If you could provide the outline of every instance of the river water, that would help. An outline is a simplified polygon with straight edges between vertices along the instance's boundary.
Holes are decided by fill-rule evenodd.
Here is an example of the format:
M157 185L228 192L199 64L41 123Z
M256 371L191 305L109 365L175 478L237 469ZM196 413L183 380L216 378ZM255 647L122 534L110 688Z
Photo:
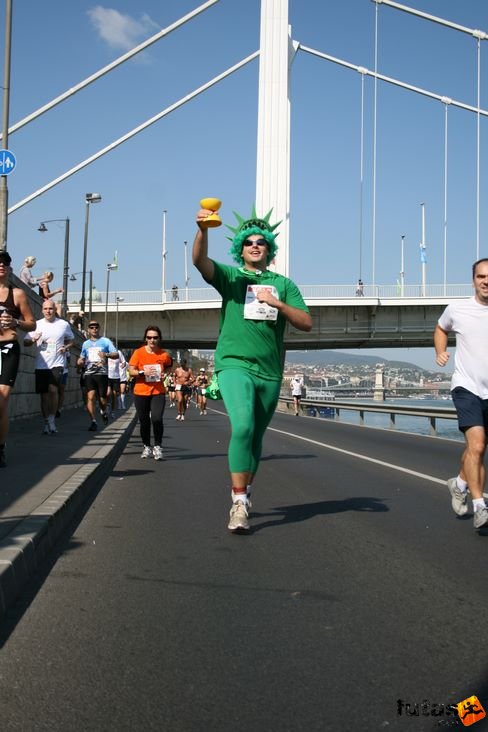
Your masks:
M427 435L431 434L430 420L423 417L415 417L397 414L395 418L395 426L397 431L401 431ZM381 403L385 406L392 405L406 405L427 410L431 407L439 407L449 409L454 408L451 400L424 399L420 400L406 398L404 399L388 399ZM456 421L436 418L436 425L437 437L445 438L463 441L463 435L459 432ZM364 424L369 427L383 428L388 429L390 425L390 414L364 412ZM359 412L340 409L340 421L349 424L360 424ZM357 404L359 409L361 404L365 405L369 403L379 405L372 400L363 399L359 400L350 400L351 405Z

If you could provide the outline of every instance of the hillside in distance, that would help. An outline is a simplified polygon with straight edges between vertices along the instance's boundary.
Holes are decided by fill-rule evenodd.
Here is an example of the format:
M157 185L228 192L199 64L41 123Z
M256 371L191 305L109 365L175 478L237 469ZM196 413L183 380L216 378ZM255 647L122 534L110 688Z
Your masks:
M428 370L409 362L393 360L391 360L377 356L351 354L338 351L328 350L323 350L319 351L286 351L285 363L292 365L298 364L323 366L330 365L346 364L355 365L364 364L373 366L379 363L383 363L389 367L396 368L417 369L422 372Z

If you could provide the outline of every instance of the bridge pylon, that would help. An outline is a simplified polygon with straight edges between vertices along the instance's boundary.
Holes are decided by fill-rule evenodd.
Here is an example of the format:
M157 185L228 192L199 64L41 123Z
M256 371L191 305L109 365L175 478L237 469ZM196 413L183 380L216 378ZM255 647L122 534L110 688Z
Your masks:
M385 399L384 369L384 364L381 363L376 365L375 380L375 385L374 390L373 397L375 401L384 401Z

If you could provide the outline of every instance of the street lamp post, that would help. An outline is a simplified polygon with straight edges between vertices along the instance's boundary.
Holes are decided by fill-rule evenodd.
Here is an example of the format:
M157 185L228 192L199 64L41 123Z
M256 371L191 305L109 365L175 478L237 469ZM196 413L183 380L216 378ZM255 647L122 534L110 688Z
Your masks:
M98 193L87 193L85 197L86 206L85 217L84 238L83 259L82 282L82 290L80 303L80 307L83 312L85 311L85 294L87 258L88 231L89 215L89 210L90 204L101 202L102 196Z
M12 4L13 0L6 0L5 25L4 65L3 88L2 136L2 148L8 149L9 125L10 83L11 53L12 23ZM7 247L8 203L8 196L7 175L0 175L0 251L5 251Z
M107 268L106 291L105 307L104 328L104 334L105 338L107 335L106 330L107 332L107 319L108 303L109 291L110 271L117 269L117 265L112 263L109 264L107 264Z
M426 295L426 268L427 258L426 253L425 230L425 204L421 202L421 236L422 236L420 244L420 255L422 278L422 289L421 294L424 298Z
M118 332L119 304L120 302L124 302L124 298L122 297L116 296L116 313L115 334L115 343L118 350Z
M401 235L401 259L400 282L400 292L402 297L404 297L405 274L404 269L404 245L405 235Z
M93 274L92 270L88 270L89 280L89 314L88 323L92 318L92 312L93 290ZM69 280L73 282L77 280L76 275L82 274L82 272L75 272L70 275ZM81 310L81 304L80 305Z
M167 254L166 245L166 217L167 211L163 209L163 214L162 251L162 301L165 302L166 300L166 258Z
M188 268L187 249L187 245L188 243L185 239L184 244L185 266L185 298L187 302L188 300L188 286L190 278L188 275Z
M63 277L62 313L65 318L68 310L68 289L69 267L69 248L70 226L70 222L69 218L62 219L46 220L41 223L37 231L44 232L49 231L45 223L60 222L65 222L64 254Z

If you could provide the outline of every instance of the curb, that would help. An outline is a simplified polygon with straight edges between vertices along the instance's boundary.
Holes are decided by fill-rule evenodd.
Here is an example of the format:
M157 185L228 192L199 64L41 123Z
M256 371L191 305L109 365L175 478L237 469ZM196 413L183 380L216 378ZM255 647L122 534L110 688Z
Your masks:
M24 586L35 573L37 568L53 547L61 534L85 504L96 487L100 485L110 472L127 443L137 418L132 406L125 414L105 428L102 433L107 439L68 480L53 490L52 494L15 527L0 543L0 617L2 617L18 598Z

